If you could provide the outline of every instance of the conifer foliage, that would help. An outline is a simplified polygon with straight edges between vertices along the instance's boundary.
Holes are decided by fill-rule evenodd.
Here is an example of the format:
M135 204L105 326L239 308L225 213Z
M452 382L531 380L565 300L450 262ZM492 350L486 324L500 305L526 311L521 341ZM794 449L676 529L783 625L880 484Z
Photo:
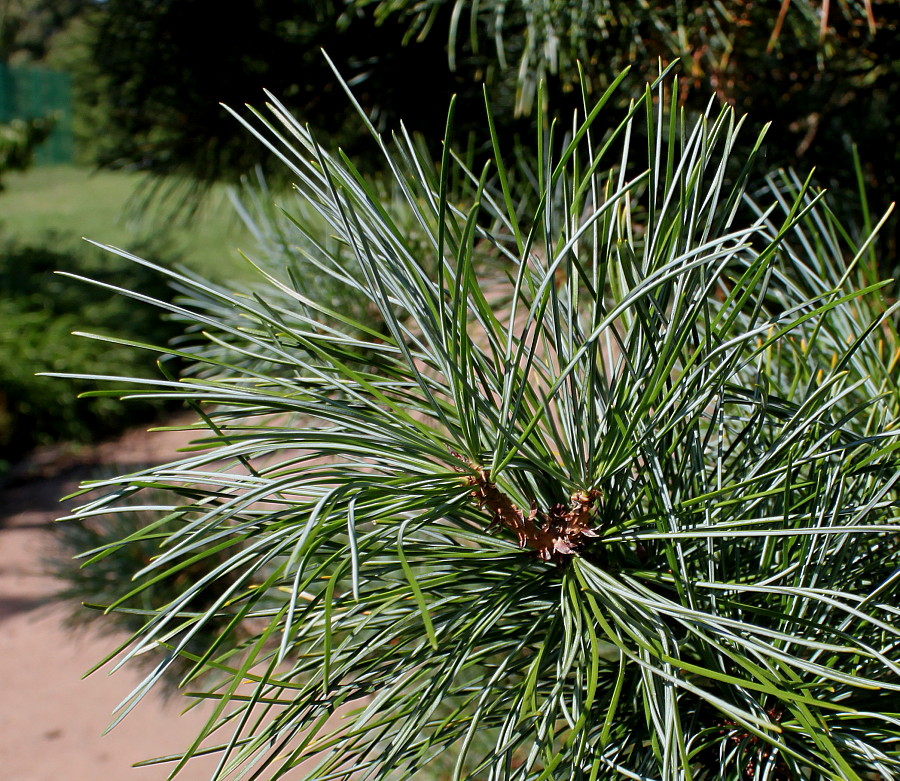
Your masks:
M119 652L121 661L157 649L160 662L122 706L122 716L180 659L193 662L183 682L189 692L208 668L223 682L195 695L215 701L207 726L174 762L173 773L201 751L221 752L216 778L279 778L305 759L318 761L308 779L418 777L437 762L452 779L889 779L900 774L898 644L898 342L877 281L867 282L857 266L873 252L870 238L854 247L818 192L790 175L765 181L755 175L754 159L730 159L742 122L716 105L690 124L676 108L677 86L664 74L624 111L612 107L619 80L569 128L536 125L537 167L526 184L508 176L488 112L485 134L495 148L494 164L472 172L454 152L452 105L440 166L430 164L402 129L390 142L372 131L392 174L391 199L342 154L331 155L275 99L246 126L288 166L307 207L293 214L291 263L260 263L258 287L234 292L160 267L183 292L174 314L195 326L175 353L193 365L183 377L130 383L135 395L183 399L198 412L197 447L177 462L98 482L75 517L141 511L148 521L136 534L92 552L95 558L115 556L136 540L156 540L158 554L125 585L111 609L126 609L159 579L190 570L181 595L145 615L144 625ZM215 632L202 653L191 640L212 622L245 630ZM316 297L320 279L364 307ZM178 496L172 503L141 503L147 487ZM615 130L598 138L591 128L600 115ZM538 204L525 219L518 203Z

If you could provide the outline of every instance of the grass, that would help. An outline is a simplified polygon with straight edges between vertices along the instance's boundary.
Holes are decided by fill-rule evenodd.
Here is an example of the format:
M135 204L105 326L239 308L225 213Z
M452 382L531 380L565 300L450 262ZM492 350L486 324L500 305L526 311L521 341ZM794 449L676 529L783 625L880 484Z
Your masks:
M203 275L220 280L245 273L237 249L252 250L252 239L236 215L228 200L224 186L214 189L203 209L190 224L166 219L165 215L151 213L141 219L126 217L129 203L144 175L132 172L95 172L90 169L71 166L34 167L25 173L10 173L4 180L6 188L0 195L0 234L27 244L43 244L51 236L68 247L80 236L116 246L135 245L163 232L166 244L191 269Z

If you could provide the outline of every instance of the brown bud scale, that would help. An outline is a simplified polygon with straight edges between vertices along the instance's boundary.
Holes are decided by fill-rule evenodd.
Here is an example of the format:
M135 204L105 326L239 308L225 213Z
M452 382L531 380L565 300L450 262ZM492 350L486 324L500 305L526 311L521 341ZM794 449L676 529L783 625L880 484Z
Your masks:
M471 494L480 506L491 514L490 528L500 526L515 534L521 548L530 547L542 561L561 563L568 557L577 553L588 538L595 538L599 535L591 528L590 517L602 493L598 490L580 491L572 495L569 506L558 504L551 506L541 519L536 507L532 506L527 515L491 481L490 470L474 466L475 474L466 477L466 484L472 488Z

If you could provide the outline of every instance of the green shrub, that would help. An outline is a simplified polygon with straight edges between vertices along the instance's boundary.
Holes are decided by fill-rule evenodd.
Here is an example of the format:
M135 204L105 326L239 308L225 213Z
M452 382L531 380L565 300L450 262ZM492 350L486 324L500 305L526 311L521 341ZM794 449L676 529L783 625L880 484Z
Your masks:
M69 247L49 235L43 245L29 245L7 240L0 249L0 460L12 461L37 445L63 441L89 442L159 413L163 406L158 402L127 408L107 398L77 399L77 394L94 389L94 384L72 377L61 387L60 381L36 374L40 372L79 373L90 371L113 375L148 376L154 369L146 353L121 344L104 347L71 338L72 331L87 328L143 339L150 335L164 343L178 332L178 326L162 319L157 309L125 300L122 296L55 275L56 270L90 275L95 280L118 285L126 276L133 284L164 298L172 296L163 279L117 261L89 246Z
M52 118L35 118L26 120L16 118L7 123L0 124L0 191L3 191L2 176L9 171L24 171L32 164L35 150L50 134L53 128L54 122Z
M727 108L689 124L670 100L679 87L660 80L623 115L603 95L556 160L547 155L558 128L538 125L534 194L511 190L497 151L497 192L486 187L489 170L470 172L471 193L448 200L453 138L436 173L402 133L384 152L416 228L412 242L368 179L342 157L332 157L274 99L269 109L283 136L261 115L257 136L281 151L316 219L297 218L294 240L311 268L367 298L379 317L360 322L287 274L261 272L259 288L231 292L158 268L194 297L176 312L195 324L191 375L136 385L149 398L188 400L201 414L198 449L177 462L102 481L73 518L143 511L149 524L94 554L125 558L131 545L151 545L157 552L120 594L138 600L155 580L190 572L179 595L148 613L119 662L161 650L158 664L122 705L124 714L181 658L193 662L184 684L213 668L228 682L196 693L217 702L205 728L177 760L174 773L201 750L222 752L215 777L281 777L306 758L317 758L313 778L415 778L440 756L453 762L452 779L894 779L900 770L897 600L898 444L897 339L879 282L867 283L858 269L871 244L856 246L808 182L751 179L759 138L739 177L726 177L741 125ZM199 653L191 641L224 620L249 629L241 644L221 633ZM171 490L179 499L142 507L146 488ZM523 195L540 204L526 222L515 215ZM596 117L614 133L593 135ZM632 143L639 125L651 143Z

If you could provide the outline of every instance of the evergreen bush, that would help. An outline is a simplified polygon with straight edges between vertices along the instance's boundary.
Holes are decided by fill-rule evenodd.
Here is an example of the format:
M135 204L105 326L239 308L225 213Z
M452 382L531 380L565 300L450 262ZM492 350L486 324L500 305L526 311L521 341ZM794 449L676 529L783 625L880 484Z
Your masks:
M111 398L79 399L76 395L97 385L72 377L65 385L34 372L86 372L125 375L151 375L140 351L121 345L103 347L70 337L73 330L88 328L144 339L150 334L164 342L180 331L179 325L163 321L157 308L136 305L123 297L73 284L52 273L57 270L107 281L120 279L124 272L131 273L134 284L160 298L172 297L164 277L132 266L82 243L75 244L49 233L42 244L0 238L0 480L6 464L20 459L35 446L62 442L87 443L159 414L163 407L157 402L128 410ZM144 251L172 255L160 242L140 245Z
M727 174L743 121L714 104L690 123L677 108L678 85L663 76L622 112L610 101L618 81L569 128L536 122L533 193L512 190L490 119L485 135L496 150L492 167L463 172L469 191L452 191L464 159L453 152L451 106L440 167L431 167L402 129L390 143L373 131L414 231L404 228L371 180L340 153L331 155L274 98L250 129L288 166L307 205L290 228L301 265L289 273L260 263L258 288L230 291L120 253L176 282L185 295L180 305L155 302L194 326L175 353L193 366L187 374L133 382L137 398L184 400L198 412L196 447L176 462L94 482L75 519L139 511L148 525L93 551L93 560L126 555L131 545L151 543L157 554L117 589L108 609L142 611L143 623L120 650L119 665L156 650L158 663L121 706L120 719L180 660L192 663L180 682L214 704L206 726L174 761L173 775L199 752L220 752L215 778L280 778L309 757L318 762L308 779L417 777L442 757L453 779L890 779L900 775L898 692L898 341L879 281L867 280L859 262L873 254L872 235L856 245L806 179L754 177L757 138L736 177ZM327 279L376 313L363 319L315 294L318 279ZM158 578L170 581L185 573L180 592L158 608L134 607ZM202 652L191 642L211 624L248 630L214 634ZM221 685L197 686L207 669L225 675ZM175 500L143 502L148 489L165 489ZM527 221L518 214L523 199L538 203Z

